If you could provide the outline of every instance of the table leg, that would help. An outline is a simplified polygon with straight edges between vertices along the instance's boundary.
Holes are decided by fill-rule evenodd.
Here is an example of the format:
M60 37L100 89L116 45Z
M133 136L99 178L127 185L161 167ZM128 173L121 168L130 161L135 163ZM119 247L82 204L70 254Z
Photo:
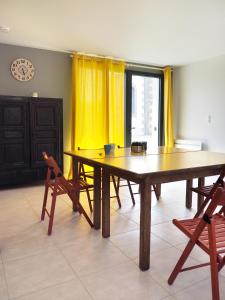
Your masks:
M79 172L78 168L79 164L78 160L74 157L72 157L72 178L74 179L78 179L79 175L78 172L79 174ZM78 210L75 204L73 202L73 211L76 211L74 212L78 211ZM80 192L78 191L77 190L76 195L78 198L78 200L80 196Z
M189 209L193 208L192 207L192 191L190 189L192 188L193 184L193 179L188 179L186 182L186 207Z
M140 240L139 261L139 266L142 271L148 270L150 265L150 243L151 227L150 229L151 223L151 186L148 178L145 178L140 184L141 201L140 216Z
M198 193L197 203L198 207L197 205L197 209L199 209L204 200L204 196L199 194ZM203 177L199 178L198 179L198 187L200 188L204 186L205 184L205 178Z
M102 235L105 239L106 238L110 236L110 172L107 170L103 168L102 173Z
M94 217L94 228L96 229L100 229L101 225L101 168L96 166L95 165L94 172L94 214L93 219Z

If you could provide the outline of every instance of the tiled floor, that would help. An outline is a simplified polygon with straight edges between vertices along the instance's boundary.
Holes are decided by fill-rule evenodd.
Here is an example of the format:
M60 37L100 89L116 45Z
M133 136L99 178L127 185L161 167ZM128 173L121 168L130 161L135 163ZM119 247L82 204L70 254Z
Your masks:
M167 279L179 256L185 244L186 238L171 223L172 218L180 218L192 216L196 209L188 210L184 206L185 182L180 182L162 185L162 197L158 203L153 196L151 255L151 270L142 273L138 268L139 230L139 200L137 194L134 208L125 187L121 190L122 208L118 210L116 200L111 201L111 238L103 239L100 232L90 228L83 218L72 212L71 205L66 196L62 196L57 205L53 235L49 238L46 233L47 222L40 222L40 213L43 194L43 186L25 187L0 191L0 300L16 299L21 300L111 300L126 300L187 299L211 299L210 273L208 267L183 273L179 275L172 287L167 284ZM187 263L188 265L205 260L207 256L199 249L195 249ZM225 299L225 270L220 276L221 299ZM83 200L85 204L85 195L82 195Z

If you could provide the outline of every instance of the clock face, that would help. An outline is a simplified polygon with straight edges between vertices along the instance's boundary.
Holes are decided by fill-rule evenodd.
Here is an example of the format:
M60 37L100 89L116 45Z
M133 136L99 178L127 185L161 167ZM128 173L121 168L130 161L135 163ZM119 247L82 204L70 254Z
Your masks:
M33 64L27 59L23 58L19 58L15 60L14 60L11 65L11 72L14 78L20 81L28 81L32 79L34 75L34 69L35 71Z

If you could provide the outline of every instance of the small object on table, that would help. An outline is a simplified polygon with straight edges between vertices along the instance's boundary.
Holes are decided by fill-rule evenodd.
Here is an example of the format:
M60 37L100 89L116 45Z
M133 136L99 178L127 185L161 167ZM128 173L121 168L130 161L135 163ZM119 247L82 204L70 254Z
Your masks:
M143 151L146 151L147 149L147 141L142 141L141 144L142 142Z
M105 155L109 155L111 150L111 144L105 144L104 147Z
M115 143L111 143L109 144L111 147L110 151L113 152L115 149L116 148L116 144Z
M143 146L142 142L132 142L131 147L131 152L135 153L139 153L143 151Z

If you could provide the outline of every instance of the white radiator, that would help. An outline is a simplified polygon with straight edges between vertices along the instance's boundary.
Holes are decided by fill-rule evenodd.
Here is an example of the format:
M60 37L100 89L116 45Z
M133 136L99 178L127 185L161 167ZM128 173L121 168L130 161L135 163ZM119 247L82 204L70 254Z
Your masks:
M179 139L175 140L175 148L183 148L191 150L197 150L195 151L202 150L202 142L197 140L190 140Z

